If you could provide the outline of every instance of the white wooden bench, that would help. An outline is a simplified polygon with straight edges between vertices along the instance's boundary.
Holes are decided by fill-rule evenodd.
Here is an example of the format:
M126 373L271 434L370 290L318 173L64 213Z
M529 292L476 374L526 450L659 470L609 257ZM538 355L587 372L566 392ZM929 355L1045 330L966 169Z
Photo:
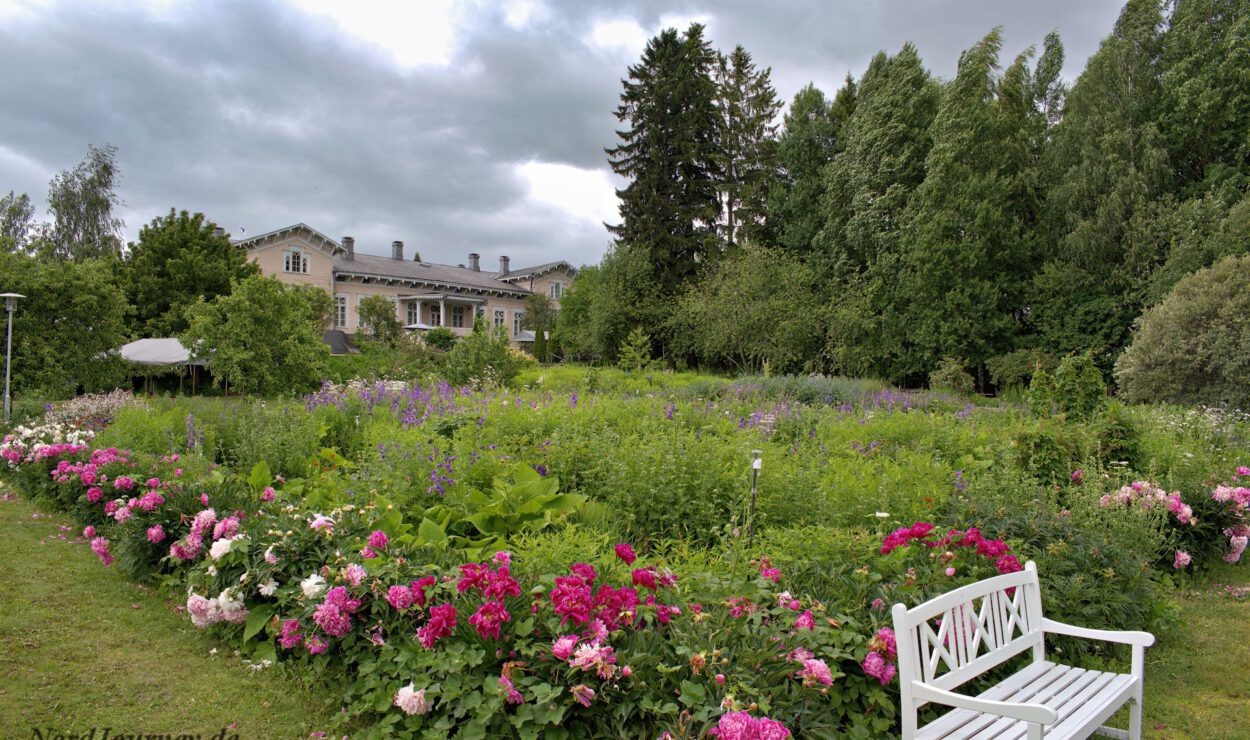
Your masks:
M978 581L909 609L903 604L894 605L892 612L896 635L901 696L902 738L919 738L1018 738L1027 740L1085 738L1093 734L1137 740L1141 737L1144 650L1156 641L1148 632L1084 629L1043 618L1036 564L1028 562L1023 571ZM1125 674L1084 670L1046 660L1044 636L1049 633L1132 645L1131 673ZM976 697L954 692L959 686L1031 648L1032 663ZM918 727L918 709L930 702L955 708L922 727ZM1129 731L1106 727L1104 723L1120 708L1131 701Z

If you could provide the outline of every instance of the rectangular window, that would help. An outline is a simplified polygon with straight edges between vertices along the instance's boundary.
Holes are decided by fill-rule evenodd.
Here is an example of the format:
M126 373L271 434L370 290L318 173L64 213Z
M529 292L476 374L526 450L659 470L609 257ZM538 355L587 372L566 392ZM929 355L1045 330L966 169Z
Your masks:
M360 309L360 304L366 296L364 295L357 295L357 299L355 303L355 311L357 331L368 331L368 323L361 320Z
M494 328L497 329L504 326L506 321L506 314L505 309L494 309Z
M430 326L441 326L441 319L440 306L437 304L431 304L429 309L430 317Z
M420 303L416 301L408 301L406 304L406 324L409 325L420 323Z
M335 300L334 323L334 327L339 329L344 328L347 324L347 297L343 295L336 295L334 299Z
M463 306L453 306L451 316L451 326L454 328L463 328L464 326L465 311Z
M521 335L524 312L522 311L513 311L513 336L517 336Z
M553 282L550 287L550 297L557 300L562 297L563 289L562 283L558 282Z

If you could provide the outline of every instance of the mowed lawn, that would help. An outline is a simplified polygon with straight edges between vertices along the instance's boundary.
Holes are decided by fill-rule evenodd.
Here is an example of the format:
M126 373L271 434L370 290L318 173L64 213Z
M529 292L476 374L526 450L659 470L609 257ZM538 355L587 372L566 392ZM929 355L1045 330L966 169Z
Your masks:
M197 735L205 740L215 737L264 738L301 738L330 727L333 709L274 668L253 674L241 660L195 628L152 590L127 582L121 573L103 567L84 541L74 542L79 531L62 532L60 527L70 525L67 517L47 515L28 502L9 498L0 489L0 738L33 738L35 729L56 734L86 733L95 727L97 739L110 727L110 734Z
M61 531L68 519L47 515L26 501L0 497L0 738L35 737L33 729L66 733L113 728L111 733L180 734L250 738L300 738L330 728L333 710L293 680L271 669L254 674L237 658L198 630L150 590L127 582L121 573L103 567L75 531ZM1182 627L1147 653L1145 736L1149 738L1250 738L1250 566L1220 566L1187 588L1182 598Z

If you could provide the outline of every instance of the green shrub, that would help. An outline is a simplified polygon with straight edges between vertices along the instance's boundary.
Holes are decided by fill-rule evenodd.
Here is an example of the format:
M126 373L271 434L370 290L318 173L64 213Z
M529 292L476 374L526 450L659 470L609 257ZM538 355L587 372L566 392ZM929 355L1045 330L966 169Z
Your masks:
M1054 381L1055 396L1063 413L1071 420L1088 421L1101 412L1107 403L1107 388L1101 372L1094 361L1092 351L1079 354L1069 355L1062 360L1055 372Z
M522 364L521 359L512 352L503 327L491 331L484 328L475 330L455 344L447 356L445 375L448 381L455 385L465 385L477 383L487 387L510 384L519 372Z
M1000 392L1010 389L1027 387L1038 370L1053 372L1058 365L1058 358L1040 349L1022 349L991 358L986 363L991 381Z
M950 391L966 395L972 393L974 389L974 380L964 369L961 361L951 357L945 357L939 362L938 367L929 375L929 384L932 389Z
M459 339L449 328L440 326L426 331L423 336L423 340L428 346L445 352L451 350Z
M1250 256L1231 256L1181 279L1161 303L1145 312L1137 321L1132 343L1115 363L1115 376L1121 395L1130 402L1165 401L1184 404L1226 405L1250 410L1250 354L1246 350L1247 338L1250 334Z
M1013 439L1016 463L1019 467L1040 481L1054 483L1068 480L1086 456L1084 434L1075 427L1061 425L1052 421L1043 421L1034 426L1020 430Z

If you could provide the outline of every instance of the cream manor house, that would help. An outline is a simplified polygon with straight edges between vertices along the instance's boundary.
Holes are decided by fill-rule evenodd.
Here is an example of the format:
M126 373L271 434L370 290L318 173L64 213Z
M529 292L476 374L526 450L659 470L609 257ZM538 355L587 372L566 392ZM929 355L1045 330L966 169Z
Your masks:
M353 334L361 330L358 307L365 296L384 295L395 302L398 319L408 329L419 330L445 326L457 335L469 334L478 315L495 327L503 326L514 343L533 342L534 332L522 329L526 296L537 293L549 296L557 306L577 271L564 260L512 270L507 256L499 256L499 272L481 272L479 254L468 254L468 265L444 265L404 259L403 242L393 241L391 258L356 253L354 238L345 236L340 243L302 223L232 242L247 250L248 258L259 266L261 272L287 283L312 285L322 288L334 298L333 328Z

